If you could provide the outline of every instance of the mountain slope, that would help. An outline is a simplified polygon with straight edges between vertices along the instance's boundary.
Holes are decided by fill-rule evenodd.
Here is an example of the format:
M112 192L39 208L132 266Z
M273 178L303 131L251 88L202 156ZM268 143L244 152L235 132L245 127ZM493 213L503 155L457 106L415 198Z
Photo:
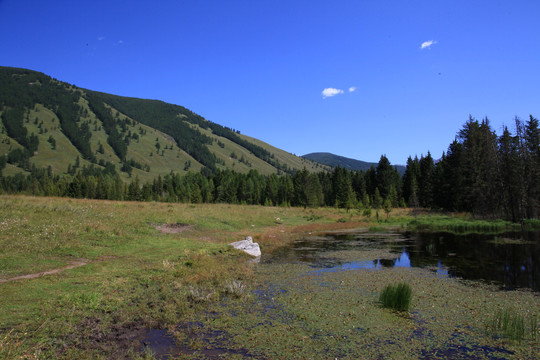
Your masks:
M326 165L332 167L341 167L350 170L360 171L364 171L369 170L372 166L377 167L377 163L366 162L336 155L331 153L323 152L317 152L304 155L302 157L306 159ZM405 170L405 167L400 165L396 165L397 170L401 174L403 174Z
M288 173L305 167L312 172L322 170L320 165L293 155L209 121L181 106L159 101L124 97L83 89L57 80L38 72L24 69L0 67L0 156L5 155L8 163L3 172L6 176L29 170L32 166L41 167L50 166L55 173L74 173L79 168L92 165L103 168L113 166L125 179L137 175L143 182L173 171L181 174L191 171L210 173L220 170L227 169L244 172L254 169L266 175L273 173Z

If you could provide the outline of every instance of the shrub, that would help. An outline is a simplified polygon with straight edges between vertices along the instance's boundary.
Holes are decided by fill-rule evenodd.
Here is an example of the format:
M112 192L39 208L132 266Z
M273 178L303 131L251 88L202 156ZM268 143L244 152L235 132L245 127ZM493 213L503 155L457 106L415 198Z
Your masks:
M395 284L386 286L383 291L380 295L379 300L384 308L389 308L398 311L407 311L409 307L412 295L412 290L410 286L406 283L399 283Z

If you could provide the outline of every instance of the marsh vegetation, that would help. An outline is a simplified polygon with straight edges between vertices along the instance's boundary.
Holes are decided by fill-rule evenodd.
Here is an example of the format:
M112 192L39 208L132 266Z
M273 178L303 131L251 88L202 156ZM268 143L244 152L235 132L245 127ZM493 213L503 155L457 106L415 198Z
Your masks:
M409 284L405 283L398 283L385 286L381 293L379 297L380 302L383 307L398 311L407 311L410 305L412 294L412 290Z
M102 201L13 196L1 196L0 201L0 277L5 280L18 276L66 267L76 259L86 259L85 265L44 276L0 283L0 358L47 358L157 358L168 353L179 359L222 358L278 358L401 358L405 357L534 358L539 351L538 324L540 303L537 293L528 285L515 285L512 291L500 291L504 283L463 278L454 259L463 256L449 245L460 241L445 238L432 245L419 235L413 240L402 233L415 218L406 210L397 210L388 221L378 223L360 213L332 208L314 209L208 204L199 205ZM380 307L379 298L387 284L408 283L413 293L408 311L394 312ZM259 264L248 263L251 258L225 245L249 235L260 244L264 255ZM509 323L524 323L524 336L517 341L504 333L505 315L499 315L509 304L513 304ZM508 240L512 236L505 234L490 246L531 249L537 252L538 240L533 237L517 243ZM431 261L423 263L415 250L429 250ZM368 233L370 225L379 228L377 233ZM162 228L183 230L162 232Z

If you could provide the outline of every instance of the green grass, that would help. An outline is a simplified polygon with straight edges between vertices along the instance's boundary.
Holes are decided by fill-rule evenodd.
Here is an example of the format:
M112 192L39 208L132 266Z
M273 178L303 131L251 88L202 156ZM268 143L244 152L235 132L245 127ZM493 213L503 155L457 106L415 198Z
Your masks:
M81 166L88 166L90 163L82 158L79 152L61 130L59 120L53 112L39 104L29 112L29 122L25 124L29 133L33 133L37 135L39 139L38 153L29 160L38 167L46 167L50 165L54 173L57 174L66 172L69 164L73 165L77 156L79 155ZM39 134L38 125L34 124L35 117L39 123L43 122L42 129L47 129L47 132ZM56 149L52 149L51 144L46 140L51 136L56 140Z
M375 271L351 271L317 274L307 264L248 264L250 257L229 247L228 243L252 236L266 253L308 233L369 226L359 214L346 223L337 223L344 211L331 208L312 209L212 204L183 204L123 202L0 195L0 279L62 267L81 257L89 264L55 274L32 279L0 283L0 358L108 359L124 355L129 358L146 357L132 349L136 341L122 342L125 338L141 336L140 331L150 328L173 329L180 343L201 348L215 346L200 333L190 333L177 328L179 322L203 323L209 333L222 333L223 346L232 349L248 349L251 355L270 358L399 358L404 352L413 358L428 350L431 354L452 343L469 346L473 355L480 355L471 344L493 347L502 345L485 331L485 319L508 303L516 304L521 314L538 307L538 297L530 292L503 292L480 286L469 286L455 279L441 279L427 269L383 269ZM381 284L408 283L415 292L411 303L414 310L408 317L398 316L380 307L378 300ZM533 340L507 345L520 358L532 358L539 346ZM190 230L174 234L161 234L153 224L192 224ZM376 260L381 255L365 250L360 260ZM395 221L411 218L403 210ZM537 315L526 317L525 326L533 319L539 319Z
M526 219L528 220L524 220L524 225L526 229L540 229L540 219Z
M139 135L139 140L132 140L128 147L127 158L135 160L141 164L150 166L150 172L133 168L132 177L138 176L142 182L151 181L159 175L163 176L171 171L185 175L184 167L186 160L191 162L190 171L200 171L202 165L177 146L175 141L163 133L142 124L137 124L133 126L128 124L127 130ZM52 166L53 172L58 174L66 172L69 164L73 165L79 153L59 128L59 121L55 114L41 105L36 105L35 109L31 110L29 116L30 122L25 124L29 132L37 135L40 141L37 155L30 159L38 167ZM92 132L90 143L98 161L111 161L119 170L122 165L120 160L107 142L107 136L102 123L90 110L87 101L81 98L79 104L82 109L88 110L88 117L82 120L89 121ZM162 149L169 147L163 154L158 154L155 146L157 137ZM34 124L35 117L39 123L43 122L42 128L47 129L47 133L39 134L38 125ZM52 135L56 141L57 146L55 151L47 140ZM103 144L104 154L96 152L99 144ZM120 173L124 180L131 181L126 173ZM91 164L81 157L81 166ZM146 131L145 135L139 134L139 128ZM127 116L120 114L119 118L123 121ZM94 123L101 129L96 131ZM154 153L150 158L149 153ZM117 111L112 109L113 113Z
M247 172L253 168L262 174L269 175L276 171L273 166L255 156L248 150L228 139L214 135L210 129L204 129L197 127L198 131L212 138L214 138L223 144L223 149L218 143L218 141L214 141L209 147L210 151L212 152L225 163L225 166L221 165L217 165L222 169L227 169L225 168L233 169L238 172ZM251 164L251 167L239 161L242 156ZM234 152L238 159L233 159L230 155Z
M55 274L31 279L0 283L0 358L14 358L36 353L38 358L107 358L116 341L115 332L138 328L164 328L175 325L182 319L193 316L207 306L206 302L196 301L194 294L202 298L211 293L209 300L231 297L243 302L245 287L253 281L253 267L246 262L250 257L226 245L251 235L267 251L281 244L296 227L316 227L322 224L333 224L340 215L335 209L311 210L318 214L317 219L307 220L305 209L220 204L208 205L123 202L1 195L0 203L0 278L4 279L64 267L76 259L87 259L89 264ZM179 223L192 225L190 230L176 234L161 234L153 224L174 224ZM100 334L99 342L88 340L89 332Z
M520 226L504 220L481 220L469 218L466 218L454 215L430 215L426 216L420 216L409 221L408 226L409 229L417 231L428 231L443 230L461 233L472 232L495 233L516 229Z
M410 304L412 296L412 290L409 284L405 283L395 283L397 284L388 285L384 288L380 295L379 300L381 304L384 308L388 308L397 311L408 311Z
M373 225L369 227L369 232L373 233L386 232L388 231L388 229L384 227L380 226L375 226Z
M295 155L273 146L255 138L241 134L240 137L250 142L255 144L268 151L269 153L274 154L276 160L283 164L287 164L290 168L302 170L304 167L309 171L315 172L326 171L331 171L331 168L325 165L317 163Z

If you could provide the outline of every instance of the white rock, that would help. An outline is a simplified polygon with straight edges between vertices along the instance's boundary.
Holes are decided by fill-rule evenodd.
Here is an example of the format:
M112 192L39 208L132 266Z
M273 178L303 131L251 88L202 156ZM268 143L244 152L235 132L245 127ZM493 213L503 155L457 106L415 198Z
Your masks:
M241 250L252 256L257 257L261 256L261 253L260 248L258 243L254 243L251 237L249 236L244 240L243 240L235 242L228 244L230 245L237 249Z

